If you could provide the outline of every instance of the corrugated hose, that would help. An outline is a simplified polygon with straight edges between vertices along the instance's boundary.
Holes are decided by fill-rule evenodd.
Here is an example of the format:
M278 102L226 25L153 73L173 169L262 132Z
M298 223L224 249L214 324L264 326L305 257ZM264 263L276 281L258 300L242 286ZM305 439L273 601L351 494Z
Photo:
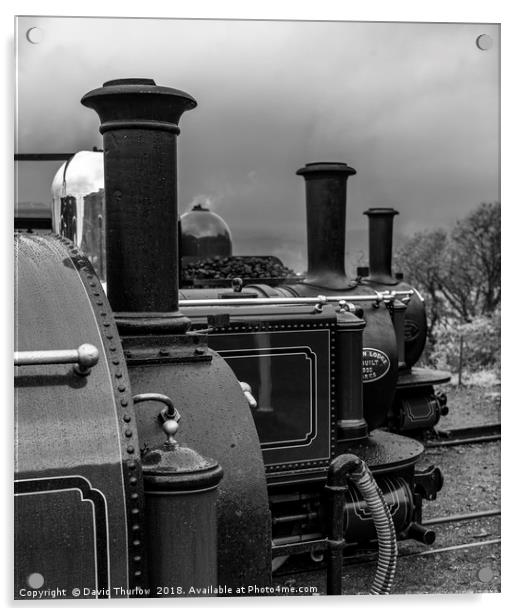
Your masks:
M332 461L329 468L326 489L329 494L330 512L329 516L327 590L328 594L342 594L342 554L345 544L345 529L343 521L343 513L345 505L345 495L348 479L354 484L366 502L371 514L376 531L378 542L378 555L377 570L369 594L390 594L396 568L397 556L397 544L396 533L392 517L383 495L366 463L354 454L341 454Z
M348 470L348 477L357 487L369 507L376 530L378 542L378 557L377 570L369 594L390 594L396 568L397 558L397 544L396 533L392 517L383 495L366 463L354 455L357 461L354 468Z

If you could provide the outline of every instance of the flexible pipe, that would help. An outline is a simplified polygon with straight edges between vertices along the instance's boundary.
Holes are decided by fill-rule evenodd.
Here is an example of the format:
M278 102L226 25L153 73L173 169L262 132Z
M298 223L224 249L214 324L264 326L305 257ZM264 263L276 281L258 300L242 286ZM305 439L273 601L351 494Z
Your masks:
M392 517L383 495L372 474L365 462L353 454L343 454L331 463L329 482L331 486L339 485L339 481L343 480L347 477L354 483L369 507L376 530L378 542L378 555L377 570L369 594L389 594L395 574L398 550L397 545L396 533Z
M377 570L369 594L389 594L395 574L397 558L397 545L396 534L392 518L388 507L384 500L383 494L365 463L361 461L362 473L353 474L349 475L363 496L370 510L377 534L378 542L378 557Z

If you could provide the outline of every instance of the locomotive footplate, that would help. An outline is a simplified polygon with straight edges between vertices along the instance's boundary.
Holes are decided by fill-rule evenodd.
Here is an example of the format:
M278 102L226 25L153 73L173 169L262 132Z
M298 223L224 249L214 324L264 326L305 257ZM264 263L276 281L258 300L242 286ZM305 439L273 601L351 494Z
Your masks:
M423 445L417 441L404 436L375 429L369 436L367 440L357 443L339 443L336 454L345 453L352 453L364 460L374 475L378 475L412 468L424 450Z
M449 382L451 378L451 373L444 371L434 370L427 368L419 368L415 367L399 373L396 389L400 390L418 387L425 387L431 385L440 385Z

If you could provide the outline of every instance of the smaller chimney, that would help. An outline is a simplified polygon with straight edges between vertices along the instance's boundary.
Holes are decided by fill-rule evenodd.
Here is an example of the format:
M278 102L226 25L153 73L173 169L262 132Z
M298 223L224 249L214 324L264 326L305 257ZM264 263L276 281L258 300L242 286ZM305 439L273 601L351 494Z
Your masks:
M345 268L346 201L346 183L349 176L356 174L355 170L344 163L332 162L309 163L295 173L304 177L306 185L307 236L308 268L305 284L330 289L345 289L355 286L347 278Z
M399 281L392 276L391 268L393 237L393 218L400 213L392 208L371 208L363 213L369 217L369 275L367 279L373 282L390 285L396 285Z

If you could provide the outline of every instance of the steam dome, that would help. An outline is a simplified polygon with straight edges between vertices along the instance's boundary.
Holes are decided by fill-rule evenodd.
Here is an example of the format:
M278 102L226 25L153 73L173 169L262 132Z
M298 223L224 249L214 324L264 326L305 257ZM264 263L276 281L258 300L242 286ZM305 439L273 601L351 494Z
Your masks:
M182 215L180 219L181 234L180 245L180 253L182 257L189 258L216 257L226 257L232 255L232 242L230 229L225 221L220 216L199 204L194 206L192 210Z
M55 233L62 235L73 241L89 258L102 282L106 281L105 256L105 212L103 152L80 151L60 167L53 180L51 188L52 196L52 211L53 229Z

